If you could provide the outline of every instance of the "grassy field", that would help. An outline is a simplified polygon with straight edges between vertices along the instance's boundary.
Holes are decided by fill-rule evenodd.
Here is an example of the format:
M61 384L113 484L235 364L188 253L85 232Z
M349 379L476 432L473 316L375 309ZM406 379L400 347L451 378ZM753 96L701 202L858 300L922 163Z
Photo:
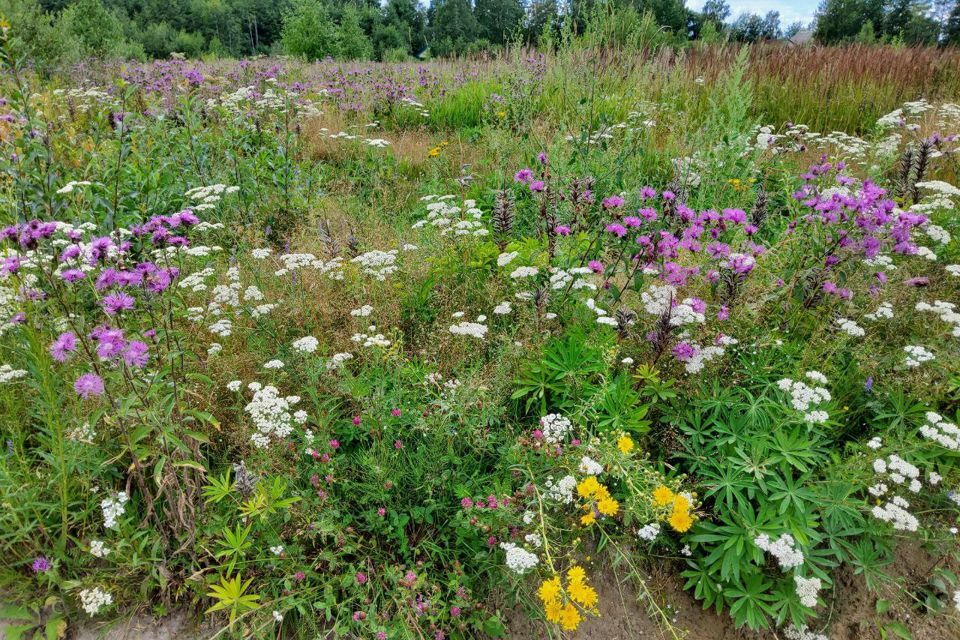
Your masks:
M479 59L395 64L304 63L283 59L90 63L40 77L3 42L0 191L5 226L0 264L0 432L0 581L10 637L60 637L133 615L194 615L211 637L308 638L629 637L637 628L665 638L948 638L959 632L960 359L959 177L960 52L935 49L695 46L680 50L645 41L612 48L613 36Z

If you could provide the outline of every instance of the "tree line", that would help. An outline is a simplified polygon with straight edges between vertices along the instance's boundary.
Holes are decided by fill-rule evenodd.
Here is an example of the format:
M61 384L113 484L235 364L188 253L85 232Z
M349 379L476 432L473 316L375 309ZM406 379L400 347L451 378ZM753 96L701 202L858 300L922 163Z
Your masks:
M462 55L500 48L510 43L533 44L555 41L564 34L583 34L598 16L614 13L640 16L669 42L732 40L750 42L793 37L809 31L818 43L837 44L850 42L960 46L960 0L823 0L813 23L782 25L778 12L732 14L727 0L708 0L698 12L685 6L684 0L433 0L426 6L414 0L137 0L0 0L0 12L11 24L11 37L37 65L83 60L92 57L158 59L177 53L189 57L237 57L261 54L292 54L312 61L323 58L396 61L418 57Z

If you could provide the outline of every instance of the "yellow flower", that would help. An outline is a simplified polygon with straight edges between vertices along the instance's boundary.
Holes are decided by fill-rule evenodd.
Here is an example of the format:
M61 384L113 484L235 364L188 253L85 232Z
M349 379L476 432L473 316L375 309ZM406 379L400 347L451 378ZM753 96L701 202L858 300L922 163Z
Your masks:
M441 148L439 147L435 147L431 149L430 149L428 153L429 158L430 157L438 157L441 152Z
M625 454L629 454L633 449L635 445L633 440L628 435L624 435L619 438L617 442L617 446L621 453Z
M596 521L596 517L594 512L591 509L588 513L581 517L580 521L583 526L590 526Z
M501 110L502 111L498 111L497 114L500 119L502 119L506 118L506 112Z
M673 508L673 513L682 512L689 512L691 505L689 499L683 495L678 494L674 497Z
M601 486L594 476L588 476L577 485L578 494L582 497L589 497L595 494L601 487Z
M617 514L619 510L619 504L617 500L608 497L598 502L597 507L601 514L608 516L613 516Z
M685 511L675 511L671 515L669 519L669 523L672 528L678 532L683 533L690 529L693 523L693 519L689 513Z
M559 576L554 576L553 578L543 581L538 591L538 595L544 604L547 605L557 600L559 596L561 588L561 582Z
M653 497L654 503L658 506L665 506L674 500L675 495L668 487L660 485L653 492Z
M563 606L558 599L545 604L545 613L547 620L558 625L562 618Z
M571 583L568 587L570 598L575 602L588 609L595 608L598 600L598 596L595 590L591 587L585 584L579 582L577 583Z
M581 584L585 581L586 577L584 569L577 565L573 565L567 572L567 576L568 584L572 585L577 584Z
M567 631L572 631L576 630L583 618L572 603L567 603L564 607L561 616L560 623L563 629Z

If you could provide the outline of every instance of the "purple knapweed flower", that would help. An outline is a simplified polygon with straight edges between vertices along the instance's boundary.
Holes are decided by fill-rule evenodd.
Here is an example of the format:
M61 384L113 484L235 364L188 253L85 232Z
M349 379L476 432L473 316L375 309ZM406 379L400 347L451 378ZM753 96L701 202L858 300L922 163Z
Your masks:
M73 386L75 391L82 399L87 399L91 396L101 396L105 391L104 383L101 377L93 373L85 373L78 378Z
M75 334L71 332L64 332L50 345L50 353L53 358L59 362L66 362L69 357L69 354L75 351L77 347L77 338Z

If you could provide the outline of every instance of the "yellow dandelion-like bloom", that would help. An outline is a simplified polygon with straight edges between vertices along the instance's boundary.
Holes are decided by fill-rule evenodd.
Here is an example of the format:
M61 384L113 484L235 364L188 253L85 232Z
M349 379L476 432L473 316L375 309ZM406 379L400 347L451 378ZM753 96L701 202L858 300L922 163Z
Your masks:
M596 519L595 513L591 509L588 513L581 517L580 521L583 526L589 526L595 523Z
M691 506L689 499L685 496L680 494L677 494L674 499L673 504L673 512L687 512L690 510Z
M588 609L592 609L596 607L598 600L598 596L595 590L591 587L582 583L569 584L568 590L571 599L575 602Z
M576 607L571 603L567 603L563 608L560 620L560 624L563 629L567 631L575 631L583 619Z
M438 157L441 152L441 148L439 147L435 147L431 149L430 149L428 153L429 158L430 157Z
M671 515L669 519L669 523L672 528L678 532L683 533L689 530L693 523L693 519L689 513L685 511L675 511Z
M594 476L588 476L577 485L578 494L582 497L589 497L595 494L601 487L601 486Z
M555 624L559 624L561 622L563 611L563 606L558 599L545 604L545 615L547 620Z
M557 600L560 594L561 588L561 581L558 575L542 582L538 591L538 596L546 606L547 605Z
M658 506L665 506L674 500L675 494L667 487L661 485L652 492L654 503Z
M610 498L610 494L608 489L604 485L599 485L597 489L594 494L595 500L600 501L605 500Z
M567 572L567 579L569 584L571 585L584 583L586 576L584 569L577 565L573 565Z
M613 516L617 514L619 510L619 504L617 500L608 497L598 502L597 507L601 514L608 516Z
M624 435L619 438L617 442L617 446L621 453L628 454L633 450L635 445L633 440L628 435Z

